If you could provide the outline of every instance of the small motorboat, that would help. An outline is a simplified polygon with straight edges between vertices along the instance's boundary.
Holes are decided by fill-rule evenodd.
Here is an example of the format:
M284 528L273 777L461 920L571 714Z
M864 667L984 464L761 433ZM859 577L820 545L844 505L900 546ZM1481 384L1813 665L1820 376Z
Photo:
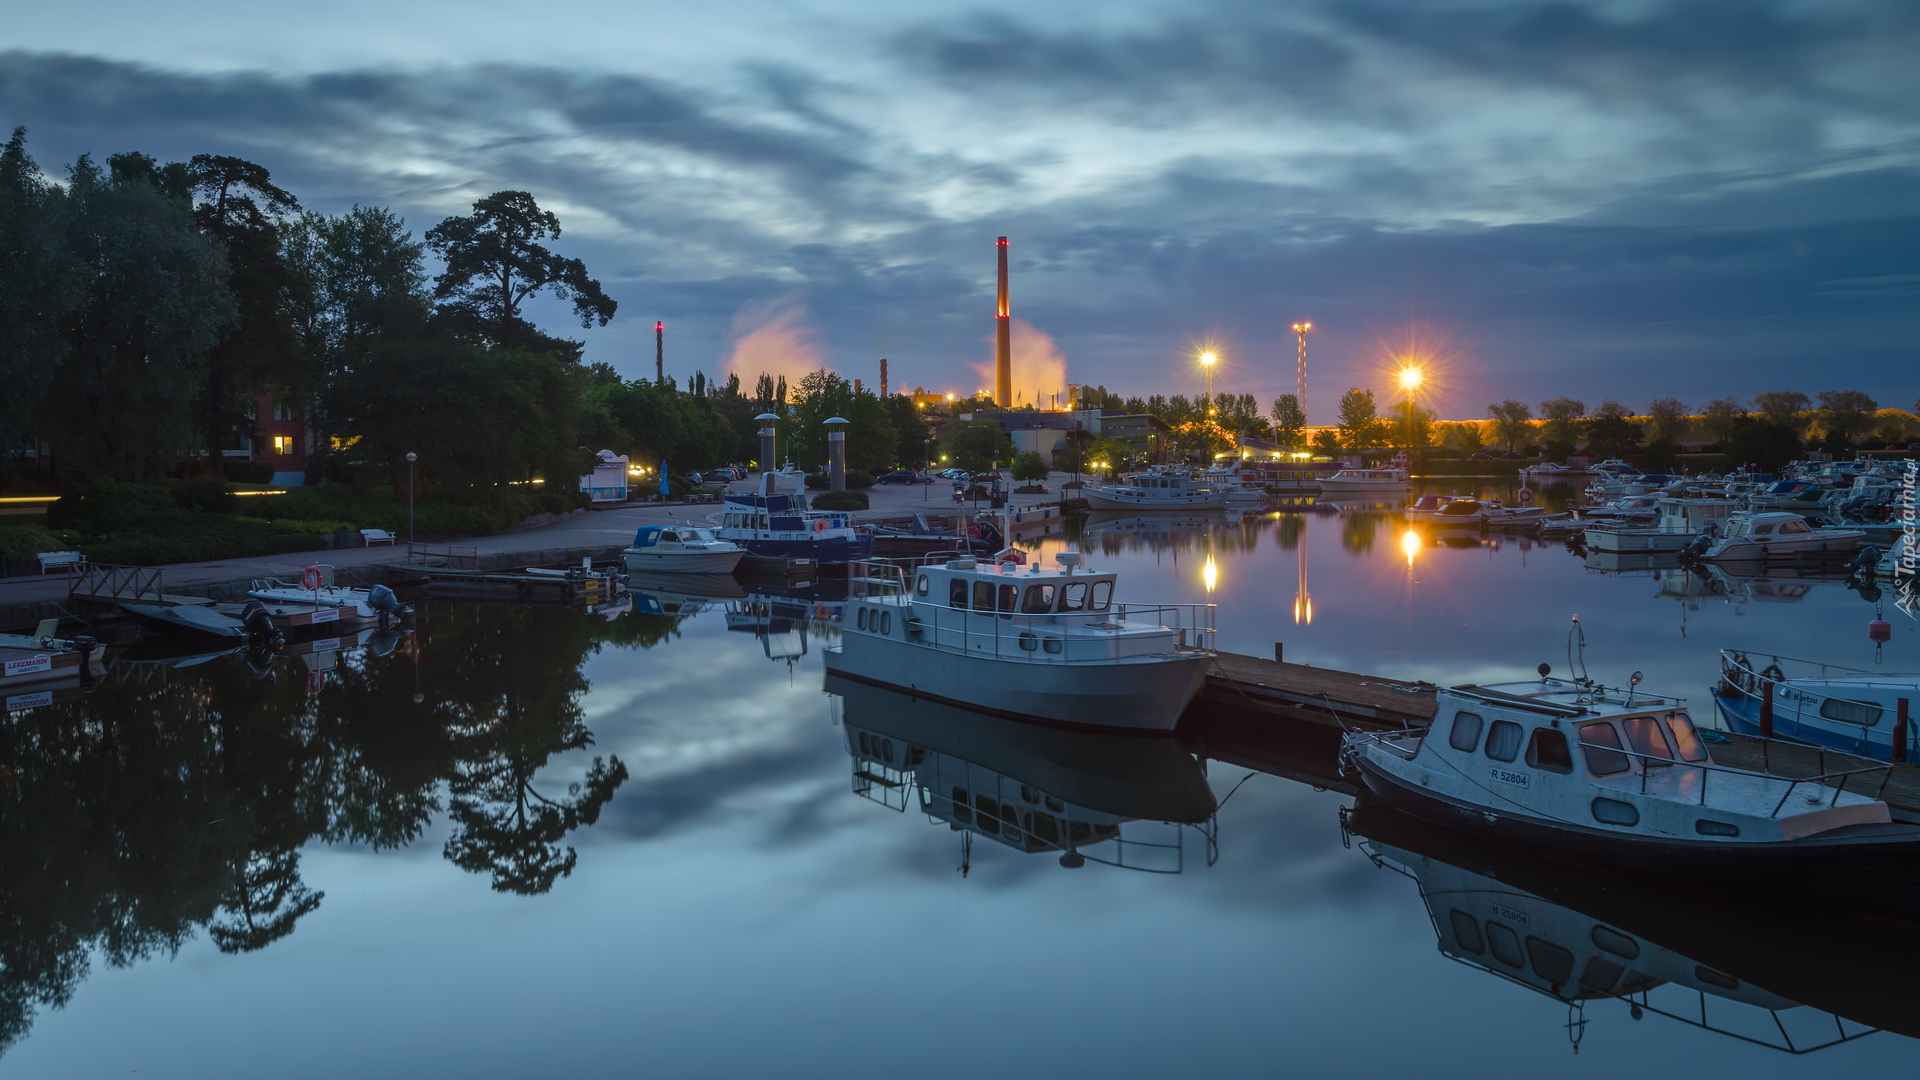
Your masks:
M1401 491L1409 485L1409 472L1402 468L1346 468L1335 472L1319 480L1322 495L1364 494Z
M989 563L967 558L912 568L876 564L860 577L879 594L848 598L838 643L826 649L826 670L843 678L904 689L913 695L996 715L1141 733L1169 733L1198 690L1213 659L1213 605L1119 603L1115 597L1116 573L1080 568L1080 552L1059 552L1056 566Z
M33 634L0 634L0 694L9 693L16 687L75 679L84 681L105 672L104 654L97 641L89 635L77 635L68 639L57 636L58 618L41 620ZM24 707L8 696L6 709Z
M1538 507L1507 507L1499 500L1486 500L1464 497L1455 497L1424 518L1435 525L1506 527L1536 523L1546 516L1545 508Z
M368 589L347 588L335 584L334 567L323 564L307 566L299 583L290 583L273 578L255 579L247 595L269 604L338 608L350 612L341 621L359 620L368 621L387 617L398 618L412 613L387 586L375 585Z
M1876 797L1893 766L1855 760L1860 767L1791 777L1715 764L1681 699L1602 687L1588 679L1556 680L1542 664L1539 682L1458 686L1438 691L1434 721L1424 729L1349 733L1343 739L1340 763L1380 799L1444 827L1577 864L1712 883L1715 888L1772 892L1790 890L1909 917L1920 915L1920 826L1893 823L1888 804Z
M685 525L644 525L637 530L633 544L622 551L622 558L630 571L657 573L731 574L747 552L743 547L718 537L712 529Z
M1800 514L1776 511L1757 513L1737 513L1727 518L1718 539L1703 536L1687 551L1709 561L1757 560L1850 552L1865 539L1863 530L1815 526Z

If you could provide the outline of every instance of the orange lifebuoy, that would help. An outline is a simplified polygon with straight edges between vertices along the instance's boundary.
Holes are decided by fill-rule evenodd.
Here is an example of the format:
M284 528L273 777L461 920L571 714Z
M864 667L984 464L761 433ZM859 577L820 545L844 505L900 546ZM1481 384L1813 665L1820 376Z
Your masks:
M829 527L829 519L819 518L814 521L813 531L816 533L824 533Z
M307 566L303 571L301 581L302 587L310 591L316 591L322 588L324 580L320 567L316 564Z

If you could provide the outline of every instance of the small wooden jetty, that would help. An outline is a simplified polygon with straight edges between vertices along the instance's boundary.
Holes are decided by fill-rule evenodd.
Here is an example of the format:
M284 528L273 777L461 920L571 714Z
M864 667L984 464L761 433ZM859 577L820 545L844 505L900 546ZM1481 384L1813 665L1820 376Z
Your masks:
M439 567L407 566L406 570L415 581L423 583L432 596L486 597L518 599L525 602L574 603L605 599L614 587L604 578L593 576L560 577L514 572L488 571Z
M1396 728L1426 725L1435 714L1435 686L1232 653L1220 652L1200 696L1202 701L1334 727Z

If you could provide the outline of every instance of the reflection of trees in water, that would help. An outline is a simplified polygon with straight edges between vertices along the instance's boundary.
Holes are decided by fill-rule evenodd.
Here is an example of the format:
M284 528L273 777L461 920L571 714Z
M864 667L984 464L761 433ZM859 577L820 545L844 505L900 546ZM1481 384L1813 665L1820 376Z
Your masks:
M257 680L235 659L157 672L144 681L109 677L81 701L15 713L0 728L0 954L0 1049L25 1035L38 1008L65 1004L95 958L117 967L178 950L201 926L223 952L249 952L287 936L324 898L301 879L300 848L315 841L389 848L410 843L429 826L445 783L454 831L445 854L464 869L492 874L494 888L524 893L543 892L575 865L564 837L594 820L628 773L618 759L595 760L586 777L560 795L539 790L537 775L553 756L592 745L578 702L587 685L580 665L611 624L567 610L430 606L421 612L419 656L351 654L333 671L319 696L308 696L304 666L283 661Z
M1282 550L1291 551L1296 550L1304 538L1307 526L1307 515L1299 513L1283 513L1278 516L1275 525L1276 538Z
M1341 545L1346 552L1357 554L1368 554L1374 549L1379 529L1388 521L1388 514L1352 511L1341 516Z
M1250 514L1231 519L1223 515L1209 519L1195 519L1172 514L1143 514L1130 517L1077 516L1069 519L1063 535L1081 550L1111 556L1139 550L1182 553L1204 548L1216 553L1249 552L1258 548L1262 534L1275 525L1275 514ZM1283 522L1294 515L1278 515Z

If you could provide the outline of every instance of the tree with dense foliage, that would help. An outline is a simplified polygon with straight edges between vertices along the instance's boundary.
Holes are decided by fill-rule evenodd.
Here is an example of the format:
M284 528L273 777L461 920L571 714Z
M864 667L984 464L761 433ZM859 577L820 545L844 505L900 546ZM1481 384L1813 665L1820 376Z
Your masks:
M1409 399L1404 399L1390 406L1389 415L1384 422L1389 443L1404 444L1409 450L1424 449L1434 444L1433 431L1434 413Z
M1532 434L1531 419L1531 410L1526 403L1513 399L1507 399L1488 406L1487 412L1494 424L1496 438L1505 443L1509 453L1514 452L1516 444L1528 438Z
M1312 441L1312 448L1316 454L1330 458L1338 455L1341 450L1341 443L1339 434L1334 428L1321 428L1315 432Z
M1306 422L1306 417L1295 394L1282 394L1274 401L1271 416L1276 442L1281 446L1298 449L1301 445Z
M1687 406L1678 400L1670 397L1652 399L1647 408L1647 419L1645 425L1645 437L1649 443L1665 441L1676 444L1685 432Z
M933 438L932 429L924 410L915 404L909 394L894 394L883 401L896 439L894 462L901 468L925 469Z
M65 471L127 479L154 479L192 438L195 392L204 385L206 357L237 319L225 256L195 225L190 205L181 193L157 187L147 162L119 157L110 176L84 155L73 165L66 198L67 247L82 268L81 302L66 322L67 355L51 378L41 414L44 428L56 437Z
M608 324L618 307L579 260L558 255L540 242L561 236L559 217L540 207L531 192L509 190L494 193L473 203L473 215L447 218L426 232L426 243L445 263L445 271L435 279L434 297L455 328L495 345L569 352L577 359L578 344L549 338L520 316L523 303L534 295L546 291L570 303L583 328Z
M1543 422L1541 430L1543 443L1547 446L1550 455L1563 459L1578 442L1580 433L1578 421L1587 414L1587 406L1580 400L1564 396L1540 403L1540 412Z
M996 422L989 420L956 421L947 425L939 440L939 451L948 465L974 472L984 472L997 464L1009 461L1013 455L1012 443Z
M1482 424L1476 421L1462 421L1451 426L1450 436L1453 444L1463 452L1470 454L1481 451L1485 445L1485 435Z
M1587 427L1587 449L1589 454L1603 458L1624 458L1638 449L1641 441L1641 430L1632 421L1631 411L1617 401L1608 398L1601 405Z
M76 285L82 270L68 245L65 230L66 201L63 190L46 178L26 151L24 127L15 129L0 154L0 271L0 387L0 446L13 448L27 431L34 407L47 389L46 373L55 369L68 349L61 333L62 323L83 297Z
M776 427L788 458L811 472L824 469L828 459L827 419L837 417L850 421L846 429L846 468L876 475L894 468L901 445L892 423L889 407L864 388L856 393L850 381L833 372L823 369L809 373L798 383L789 412Z
M1812 403L1806 394L1796 391L1773 391L1755 395L1754 407L1769 423L1792 430L1797 434L1804 429L1804 414Z
M1764 472L1775 472L1802 454L1802 444L1795 428L1773 420L1742 415L1732 426L1732 430L1725 443L1721 466L1727 470L1751 467Z
M1342 395L1339 406L1339 435L1341 447L1352 450L1382 446L1387 436L1385 425L1378 416L1374 393L1369 389L1351 388Z
M1213 419L1218 426L1234 435L1259 435L1265 432L1267 423L1260 413L1257 400L1252 394L1229 394L1218 395L1215 399L1215 412Z
M1013 460L1010 471L1013 479L1031 482L1042 482L1046 480L1050 472L1047 461L1038 451L1026 451L1017 454Z
M1711 400L1703 407L1702 424L1708 437L1715 443L1723 447L1739 428L1739 421L1748 414L1739 399L1730 397Z
M1820 422L1825 431L1828 451L1839 452L1852 447L1852 442L1872 429L1878 405L1876 401L1864 392L1853 390L1831 390L1818 393Z
M295 279L282 256L282 222L300 209L295 196L274 184L267 168L237 157L201 154L188 161L185 172L189 188L199 200L193 211L194 221L225 253L236 317L219 342L207 353L199 412L205 471L218 476L225 448L252 432L247 403L258 392L269 391L300 402L303 415L308 389L300 345L290 314Z

